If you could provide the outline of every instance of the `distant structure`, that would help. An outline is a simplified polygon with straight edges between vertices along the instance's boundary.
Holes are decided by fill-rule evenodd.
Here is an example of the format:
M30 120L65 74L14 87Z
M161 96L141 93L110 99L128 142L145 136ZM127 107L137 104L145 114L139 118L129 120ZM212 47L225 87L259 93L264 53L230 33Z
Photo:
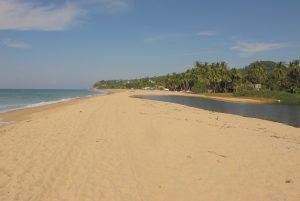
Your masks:
M254 88L259 91L262 87L262 85L260 84L254 84Z

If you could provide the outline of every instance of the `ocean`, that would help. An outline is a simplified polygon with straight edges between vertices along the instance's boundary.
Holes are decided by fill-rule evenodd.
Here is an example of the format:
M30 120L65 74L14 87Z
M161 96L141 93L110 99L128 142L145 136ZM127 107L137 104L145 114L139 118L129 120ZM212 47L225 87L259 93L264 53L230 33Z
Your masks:
M46 89L0 89L0 113L12 111L20 109L28 108L45 105L55 103L62 102L78 98L88 96L98 95L102 95L103 93L90 90L68 90Z

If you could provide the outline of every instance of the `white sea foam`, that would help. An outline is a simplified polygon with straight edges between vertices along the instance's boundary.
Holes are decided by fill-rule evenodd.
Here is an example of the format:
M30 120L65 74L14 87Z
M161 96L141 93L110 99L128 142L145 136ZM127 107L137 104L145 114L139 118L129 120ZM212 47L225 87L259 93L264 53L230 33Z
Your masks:
M58 100L52 101L48 101L36 103L27 105L22 108L30 108L42 106L52 104L63 102L64 102L80 98L81 97L75 97L71 98L66 98Z
M0 114L3 113L19 110L28 108L32 108L42 106L53 104L57 103L64 102L80 98L96 96L105 95L104 93L101 93L97 94L89 95L85 96L81 96L69 98L65 98L58 100L51 101L47 101L35 103L25 105L2 105L0 108ZM12 109L8 107L13 107ZM6 108L8 109L5 109Z
M31 108L47 105L53 104L61 102L63 102L71 100L78 98L80 97L75 97L73 98L69 98L53 101L48 101L36 103L25 105L18 105L18 107L11 108L7 109L4 109L5 107L0 108L1 109L0 113L4 113L18 110L22 109ZM14 105L9 105L12 106Z
M7 108L13 108L23 106L20 104L3 104L5 105L0 105L0 110L4 109L5 110Z

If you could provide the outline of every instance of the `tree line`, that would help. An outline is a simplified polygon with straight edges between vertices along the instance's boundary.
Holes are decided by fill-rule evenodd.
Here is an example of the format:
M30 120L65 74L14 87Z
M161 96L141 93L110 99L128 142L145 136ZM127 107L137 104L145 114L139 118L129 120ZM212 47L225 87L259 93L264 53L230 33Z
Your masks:
M231 92L235 93L246 89L249 90L254 89L282 91L293 93L300 93L300 60L295 60L288 63L268 61L257 61L250 64L243 68L229 68L225 62L204 63L196 61L194 67L181 73L173 73L165 76L141 78L142 79L122 80L103 80L95 83L94 88L102 89L105 88L133 88L138 89L146 87L159 88L161 89L166 88L172 91L191 91L197 93L210 92L214 93L219 92Z

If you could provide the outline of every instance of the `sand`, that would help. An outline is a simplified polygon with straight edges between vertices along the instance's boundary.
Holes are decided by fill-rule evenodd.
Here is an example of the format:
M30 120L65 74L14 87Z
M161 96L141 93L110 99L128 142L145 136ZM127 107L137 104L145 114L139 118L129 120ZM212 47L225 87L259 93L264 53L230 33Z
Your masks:
M117 93L22 111L0 117L4 119L14 119L17 123L0 128L0 200L7 201L15 200L46 201L83 201L88 200L119 201L198 201L202 200L209 201L215 200L260 201L279 200L300 201L300 129L279 123L227 114L222 114L170 103L130 98L131 95L155 93L167 94L163 92L124 91Z
M212 94L202 94L190 93L182 91L178 92L179 91L151 91L150 94L152 93L160 95L164 95L185 96L199 97L209 99L222 101L227 102L241 103L260 104L271 103L278 102L271 99L264 98L250 97L241 97L221 96L216 96ZM123 89L107 89L105 90L98 90L100 91L105 91L109 93L114 93L123 91L127 91ZM130 90L133 91L138 91L141 93L146 92L143 90ZM148 93L146 95L150 93L148 91ZM95 89L96 90L97 92L97 89Z

